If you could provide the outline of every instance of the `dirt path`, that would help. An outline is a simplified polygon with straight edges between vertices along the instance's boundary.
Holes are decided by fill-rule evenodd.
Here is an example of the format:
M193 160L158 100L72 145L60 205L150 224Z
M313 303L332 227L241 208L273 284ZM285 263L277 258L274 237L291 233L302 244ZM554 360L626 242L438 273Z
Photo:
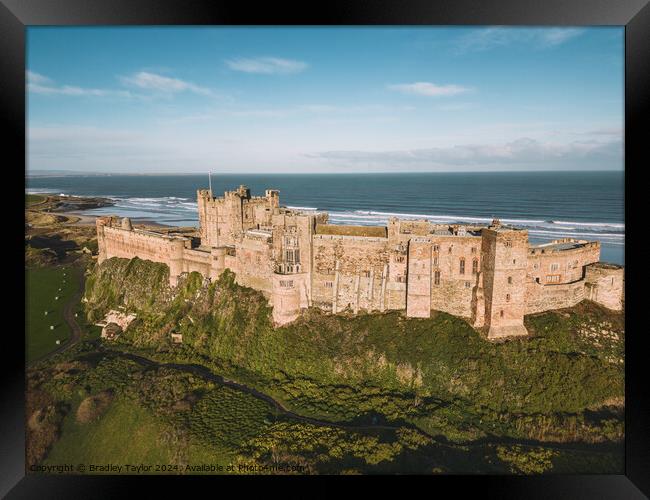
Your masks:
M126 358L148 367L167 368L190 373L219 384L251 395L272 405L279 413L299 421L322 427L331 427L360 432L371 432L379 430L395 432L401 428L409 428L432 440L436 445L455 449L459 446L474 447L483 447L490 444L516 444L525 448L536 449L540 447L562 451L575 451L582 452L588 450L608 449L612 446L617 446L610 443L595 443L597 444L545 442L530 439L512 438L493 435L489 435L471 442L459 443L451 442L443 436L431 434L411 423L403 421L392 423L384 422L362 423L355 423L335 422L302 415L291 410L282 403L271 396L247 385L226 378L213 372L210 368L202 365L164 362L160 362L142 355L109 348L98 344L98 349L106 355ZM440 407L447 406L449 403L441 402Z

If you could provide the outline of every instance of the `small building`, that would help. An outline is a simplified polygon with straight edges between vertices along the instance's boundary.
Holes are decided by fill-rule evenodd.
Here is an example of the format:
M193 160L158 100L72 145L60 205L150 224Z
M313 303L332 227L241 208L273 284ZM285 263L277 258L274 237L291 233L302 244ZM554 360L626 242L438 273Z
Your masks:
M171 340L173 344L182 344L182 334L178 333L171 333Z

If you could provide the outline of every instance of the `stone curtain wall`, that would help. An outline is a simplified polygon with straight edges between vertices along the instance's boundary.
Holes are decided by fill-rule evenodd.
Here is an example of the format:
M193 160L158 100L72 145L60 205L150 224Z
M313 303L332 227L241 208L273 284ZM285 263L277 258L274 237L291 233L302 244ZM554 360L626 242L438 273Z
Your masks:
M533 280L528 282L526 288L526 314L530 314L537 313L549 310L559 309L573 306L585 299L585 282L581 280L573 283L565 284L542 285Z
M311 288L312 302L322 308L336 312L348 309L354 312L361 310L384 310L386 306L386 285L388 278L389 251L387 238L369 238L353 236L315 234L313 238L313 263L311 271Z
M524 334L523 315L572 306L584 299L592 300L612 309L622 309L624 280L622 267L597 263L601 246L596 242L578 242L579 248L561 250L551 247L529 247L527 232L505 227L452 226L391 218L386 228L327 225L327 215L303 213L280 207L278 191L267 190L264 197L251 197L249 189L242 185L238 190L226 192L223 198L214 198L209 190L197 191L202 246L193 250L189 238L170 236L132 229L130 221L109 217L97 218L99 262L111 257L130 258L137 257L169 265L171 286L175 285L181 273L197 272L214 280L226 269L233 271L239 284L261 291L273 306L273 318L277 325L296 319L300 310L313 305L331 312L405 310L408 317L429 317L433 309L469 319L475 327L486 326L489 339ZM557 275L552 284L546 279L548 275Z
M619 310L623 309L624 291L624 267L615 265L602 263L595 263L586 267L585 272L585 298L598 303L610 309Z
M600 242L585 242L585 246L574 249L560 250L548 248L530 248L528 251L528 262L527 269L528 275L535 279L539 279L540 284L547 284L546 277L550 275L555 276L559 276L559 280L553 284L564 283L571 283L584 278L584 272L585 266L599 261L600 255Z

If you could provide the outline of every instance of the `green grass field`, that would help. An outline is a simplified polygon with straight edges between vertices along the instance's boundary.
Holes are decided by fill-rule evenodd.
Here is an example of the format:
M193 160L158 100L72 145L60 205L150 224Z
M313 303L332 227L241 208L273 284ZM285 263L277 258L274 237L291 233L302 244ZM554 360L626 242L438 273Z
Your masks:
M163 438L167 426L139 405L117 399L112 402L106 413L94 422L83 424L77 422L74 411L67 415L63 423L62 436L55 444L44 463L57 465L65 463L100 464L110 463L119 464L170 464L172 449L164 445Z
M84 424L77 422L74 410L65 417L62 428L61 437L53 446L43 464L48 465L56 465L68 463L80 464L145 464L152 467L146 473L156 474L167 473L175 474L184 473L186 464L194 466L209 464L227 466L232 458L227 452L201 442L194 437L178 431L174 426L134 401L129 399L118 398L111 403L107 411L95 421ZM133 471L128 471L124 469L119 473L140 473ZM90 474L103 472L86 470ZM156 465L163 466L156 471Z
M45 200L45 197L41 195L31 194L27 194L26 197L26 205L30 205L40 203Z
M26 296L26 358L29 363L42 357L58 347L55 340L59 340L63 345L70 337L70 331L63 318L63 308L78 289L80 269L69 266L58 266L54 267L35 269L29 269L25 270ZM55 330L49 329L52 324ZM58 301L54 298L58 296ZM49 312L46 316L45 311Z

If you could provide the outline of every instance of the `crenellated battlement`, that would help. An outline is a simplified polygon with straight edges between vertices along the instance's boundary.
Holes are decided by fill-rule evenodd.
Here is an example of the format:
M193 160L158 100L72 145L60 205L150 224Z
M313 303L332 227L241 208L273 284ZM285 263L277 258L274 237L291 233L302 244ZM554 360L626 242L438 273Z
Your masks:
M273 307L273 319L279 325L293 321L305 307L315 306L330 312L404 310L409 317L429 317L433 309L468 318L474 326L484 328L491 339L527 334L523 321L524 315L573 305L584 299L593 300L613 309L621 309L623 301L623 268L599 264L600 246L598 242L564 239L541 245L529 245L527 230L505 225L495 218L490 225L432 223L426 220L407 220L391 217L385 227L329 225L327 213L304 212L280 206L279 191L267 188L263 196L252 196L249 188L242 185L218 198L208 189L197 190L201 245L194 249L190 238L134 229L128 218L100 217L96 221L100 261L112 257L130 258L137 257L167 264L170 269L170 283L174 286L181 274L194 271L214 280L226 269L233 271L239 283L262 291Z

